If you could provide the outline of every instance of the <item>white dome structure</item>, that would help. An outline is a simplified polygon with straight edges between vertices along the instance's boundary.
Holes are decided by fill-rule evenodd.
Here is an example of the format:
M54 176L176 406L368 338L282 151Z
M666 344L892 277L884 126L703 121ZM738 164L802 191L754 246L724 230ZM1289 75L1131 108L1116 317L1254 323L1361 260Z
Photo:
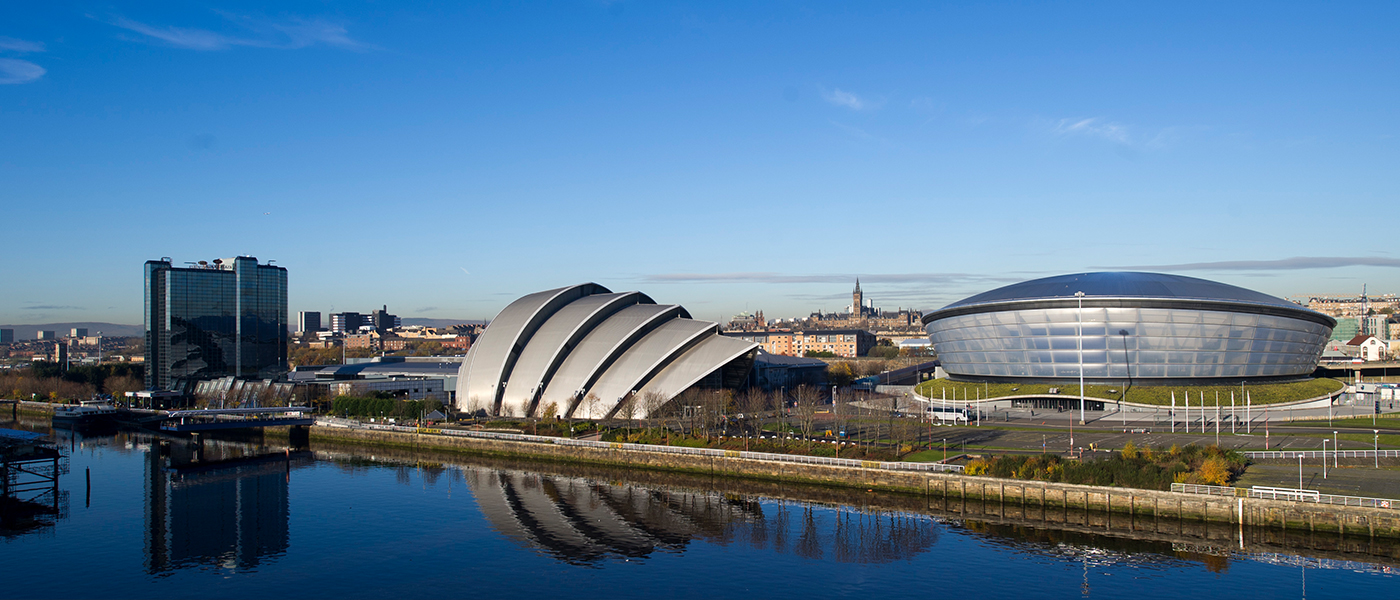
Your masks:
M641 292L614 293L594 282L529 294L508 305L489 325L469 351L461 367L456 398L459 409L497 416L537 417L547 413L589 419L612 417L629 398L650 400L638 403L631 415L641 417L698 383L711 387L738 387L750 370L759 345L719 335L718 323L695 320L680 305L660 305Z
M944 369L955 379L984 380L1069 380L1079 377L1082 368L1085 379L1145 383L1193 380L1223 380L1296 379L1313 373L1336 320L1286 300L1231 285L1190 277L1150 273L1105 272L1055 276L1014 284L972 296L925 315L922 321Z

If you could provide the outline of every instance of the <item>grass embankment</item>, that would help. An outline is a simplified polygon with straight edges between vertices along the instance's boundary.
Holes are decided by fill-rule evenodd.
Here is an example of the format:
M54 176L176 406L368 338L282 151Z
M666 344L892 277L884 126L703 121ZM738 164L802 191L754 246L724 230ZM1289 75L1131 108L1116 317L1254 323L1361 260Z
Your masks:
M1156 405L1170 405L1174 393L1179 407L1184 404L1189 389L1191 406L1197 406L1203 395L1207 406L1214 406L1218 392L1221 406L1228 406L1233 392L1237 406L1244 406L1244 398L1239 385L1171 386L1149 386L1135 385L1128 390L1125 400L1123 385L1090 385L1085 385L1085 396L1113 402L1123 400L1134 403ZM1050 388L1058 388L1060 395L1078 396L1078 383L1063 384L1013 383L970 383L940 379L921 383L917 388L918 393L929 398L940 399L946 396L949 402L1024 395L1050 395ZM1298 382L1262 384L1248 384L1244 386L1252 403L1257 405L1299 401L1334 393L1342 389L1343 383L1335 379L1320 378Z
M1106 458L1082 461L1062 458L1056 455L1006 455L970 461L965 469L964 474L1087 485L1123 487L1159 490L1169 490L1172 483L1195 483L1215 485L1227 485L1245 470L1246 462L1239 453L1212 445L1202 448L1193 444L1182 447L1174 445L1168 450L1155 450L1150 447L1136 448L1130 443L1121 451Z
M879 445L861 445L849 442L844 445L833 444L828 441L806 441L798 439L771 439L732 437L706 437L681 434L653 429L615 429L604 432L601 437L602 441L717 449L828 457L834 457L874 461L900 461L901 457L913 451L913 447L907 444L887 446Z

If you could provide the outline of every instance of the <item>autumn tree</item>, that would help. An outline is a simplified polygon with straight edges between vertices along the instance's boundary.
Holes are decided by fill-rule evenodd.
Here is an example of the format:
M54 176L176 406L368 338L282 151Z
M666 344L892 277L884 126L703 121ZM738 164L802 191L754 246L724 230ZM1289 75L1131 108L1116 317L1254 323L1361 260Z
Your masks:
M814 387L805 384L799 386L794 390L795 410L804 437L808 442L809 447L814 424L816 412L820 403L820 394Z
M655 419L662 417L662 411L668 399L663 394L652 391L642 393L640 401L640 408L643 419L649 419L653 420L653 425ZM644 423L647 428L651 426Z
M631 392L620 403L616 412L617 415L624 419L625 426L629 426L635 418L639 410L638 404L639 398L637 392Z

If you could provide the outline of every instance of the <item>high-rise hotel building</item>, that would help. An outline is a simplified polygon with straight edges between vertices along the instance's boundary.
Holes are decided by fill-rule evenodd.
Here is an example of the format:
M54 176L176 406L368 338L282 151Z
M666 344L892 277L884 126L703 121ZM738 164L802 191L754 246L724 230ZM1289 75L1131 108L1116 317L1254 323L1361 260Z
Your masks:
M229 376L252 378L272 377L287 369L287 273L285 268L257 262L255 257L240 256L235 258L189 263L189 267L174 267L169 258L145 262L144 279L146 388L156 390L183 388L198 380Z

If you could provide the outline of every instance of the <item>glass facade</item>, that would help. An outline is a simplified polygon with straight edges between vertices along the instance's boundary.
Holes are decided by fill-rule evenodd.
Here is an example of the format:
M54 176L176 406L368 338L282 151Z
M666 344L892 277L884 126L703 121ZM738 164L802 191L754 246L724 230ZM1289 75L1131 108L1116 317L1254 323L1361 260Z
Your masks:
M1071 379L1079 377L1081 343L1084 378L1122 380L1128 379L1245 378L1300 376L1312 373L1332 329L1312 320L1276 315L1191 308L1132 307L1130 301L1114 307L996 309L935 319L925 326L945 370L952 375L1003 378Z
M226 262L217 260L214 266L194 268L174 268L169 261L147 261L145 270L146 385L148 389L170 389L180 379L192 380L222 377L268 377L286 369L287 317L286 269L269 265L259 265L253 257L237 257Z

